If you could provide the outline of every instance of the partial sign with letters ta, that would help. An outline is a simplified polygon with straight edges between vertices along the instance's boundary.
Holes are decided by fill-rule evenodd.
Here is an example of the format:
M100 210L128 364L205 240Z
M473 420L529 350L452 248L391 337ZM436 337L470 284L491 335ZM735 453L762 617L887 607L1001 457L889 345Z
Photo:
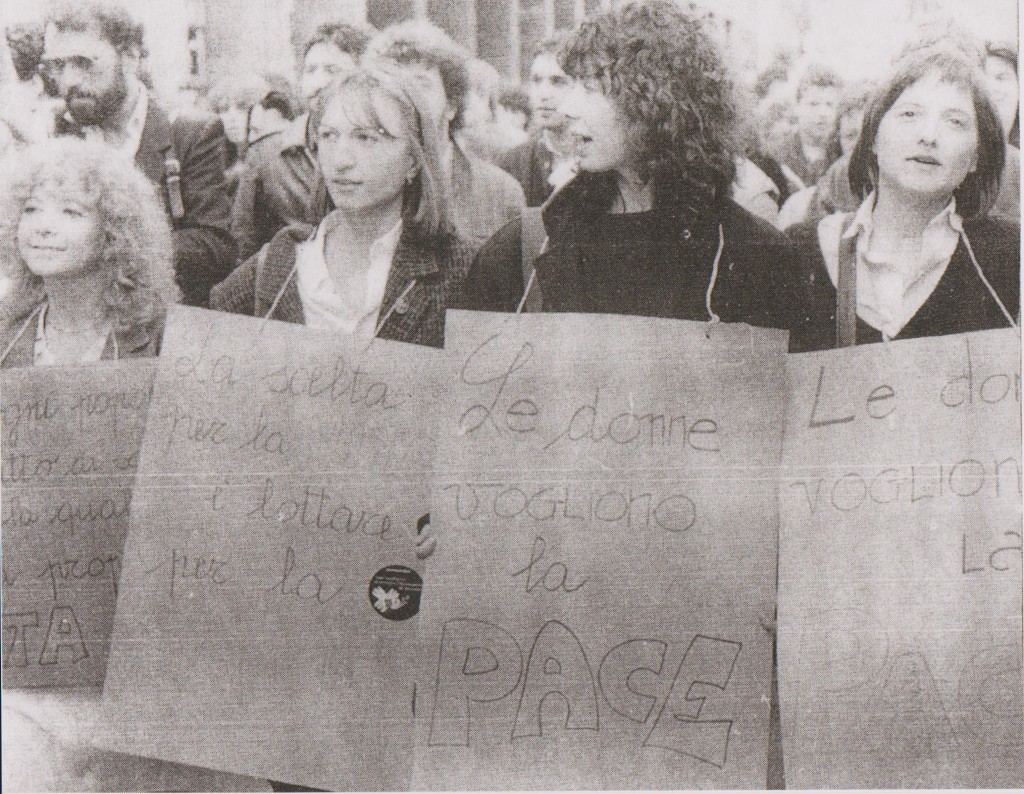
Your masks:
M0 374L2 403L3 669L5 687L97 686L103 683L121 569L132 489L151 394L155 364L149 361L125 361L70 368L44 367L4 370Z

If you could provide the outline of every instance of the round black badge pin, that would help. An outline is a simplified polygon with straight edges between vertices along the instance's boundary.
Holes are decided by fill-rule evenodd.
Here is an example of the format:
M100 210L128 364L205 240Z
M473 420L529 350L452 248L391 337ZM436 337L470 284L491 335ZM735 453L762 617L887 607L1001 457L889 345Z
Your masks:
M405 566L393 565L380 569L371 579L368 592L371 605L378 614L389 620L400 621L409 619L416 615L419 609L423 583L419 573Z

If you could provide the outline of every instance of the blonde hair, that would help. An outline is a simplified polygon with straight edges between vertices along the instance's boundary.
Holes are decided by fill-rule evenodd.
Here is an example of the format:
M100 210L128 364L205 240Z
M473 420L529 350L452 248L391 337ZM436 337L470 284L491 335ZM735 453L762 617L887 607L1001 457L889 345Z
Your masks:
M34 191L43 186L56 186L96 208L103 238L100 262L111 274L110 285L104 295L108 316L116 330L124 332L161 321L168 306L179 300L179 292L174 280L173 251L169 224L152 184L129 162L109 147L72 138L62 138L27 148L3 168L4 184L0 190L0 262L12 285L4 299L1 314L8 321L26 315L45 298L44 281L29 270L18 252L17 230L24 208Z
M410 84L408 74L399 67L383 61L373 61L363 65L323 91L310 115L309 125L311 144L315 150L318 130L326 108L339 97L345 97L348 107L366 117L367 123L375 127L386 127L379 103L382 97L388 100L397 108L402 130L385 130L392 136L406 140L417 167L416 176L404 187L402 221L423 240L451 234L453 230L449 182L443 164L444 143L440 130L440 122L423 98L423 93ZM314 197L311 221L317 223L330 212L333 206L321 176Z

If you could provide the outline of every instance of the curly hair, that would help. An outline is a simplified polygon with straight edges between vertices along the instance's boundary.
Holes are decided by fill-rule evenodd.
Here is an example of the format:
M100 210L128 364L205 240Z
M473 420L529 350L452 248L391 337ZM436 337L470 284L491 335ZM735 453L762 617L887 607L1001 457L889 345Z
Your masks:
M658 192L677 189L679 182L724 196L735 177L735 160L740 148L735 139L736 115L732 83L715 43L700 19L685 13L668 0L654 0L644 3L633 3L584 21L567 42L560 58L562 69L576 79L597 79L625 119L635 130L632 143L640 162L645 164Z
M120 55L137 54L143 57L148 54L144 41L144 28L122 4L108 0L59 0L50 7L44 22L54 25L57 30L64 32L86 32L96 30Z
M821 64L813 63L807 66L798 83L796 93L797 103L801 102L806 92L811 88L834 89L842 93L844 87L844 83L841 77L833 70Z
M304 60L312 47L318 44L326 44L334 47L357 60L364 54L371 37L376 31L368 27L339 22L321 24L310 38L303 43L302 50L302 56Z
M35 190L43 187L78 197L86 204L96 208L104 237L100 260L111 275L110 284L103 297L114 329L121 332L160 324L168 306L178 301L179 293L175 283L170 226L152 184L131 164L103 145L64 137L24 150L5 170L0 207L0 259L13 286L5 297L2 313L7 320L26 315L45 298L44 280L30 272L19 253L17 237L22 211Z

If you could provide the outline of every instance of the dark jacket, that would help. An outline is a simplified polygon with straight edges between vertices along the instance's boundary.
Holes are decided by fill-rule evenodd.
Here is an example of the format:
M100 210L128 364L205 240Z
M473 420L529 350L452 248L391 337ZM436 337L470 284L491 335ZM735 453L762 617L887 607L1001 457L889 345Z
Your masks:
M397 306L376 336L381 338L443 348L446 309L453 304L469 266L473 254L466 243L452 236L443 242L420 243L409 231L404 231L399 241L385 288L380 317L392 306ZM295 275L296 246L314 235L315 227L307 224L296 224L283 229L259 252L243 264L211 292L211 309L266 318L280 293L280 299L269 318L304 325L305 317ZM416 284L400 303L395 303L415 278Z
M285 130L266 136L250 146L248 150L231 214L231 230L238 244L238 257L241 262L249 259L281 229L288 225L308 222L316 180L316 167L306 147L304 133L294 124Z
M229 230L230 205L224 175L226 141L221 120L214 116L179 116L172 122L162 109L150 98L144 128L135 160L136 165L158 189L170 217L172 217L166 181L165 161L174 154L180 165L180 185L184 216L173 224L173 239L176 279L186 305L207 306L210 288L228 275L236 262L235 244ZM59 116L56 127L57 134L82 135L80 130L67 116Z
M6 354L0 361L0 368L20 368L33 366L35 357L36 321L40 307L38 305L32 312L9 323L0 332L0 355ZM148 326L138 326L129 330L115 332L109 340L103 351L102 360L112 360L154 357L158 355L163 329L163 318Z
M797 177L801 180L803 184L796 184L791 181L789 187L791 192L795 192L805 187L812 187L816 185L831 164L827 152L823 154L823 159L816 161L809 161L804 152L798 133L794 131L778 142L776 147L769 153L778 163L792 170Z
M900 340L971 332L1009 327L1009 323L977 272L961 239L935 290L896 338ZM797 248L801 271L798 297L801 310L790 335L790 352L802 352L835 348L837 344L836 315L836 291L826 268L818 237L818 222L807 222L790 228L789 233ZM964 222L964 230L985 276L1013 317L1019 318L1019 297L1020 249L1019 226L987 217ZM882 333L857 317L856 337L858 344L882 342Z
M456 143L453 147L451 178L452 201L451 210L452 221L459 236L476 249L513 218L517 217L525 201L521 187L509 174L496 166L466 152Z
M526 205L530 207L540 206L552 194L552 188L548 181L553 164L553 155L539 136L534 136L528 141L512 149L499 160L498 164L518 181L525 193Z
M709 320L704 302L719 244L720 223L725 242L711 301L713 310L724 322L745 322L759 327L788 328L790 320L787 311L796 255L786 237L727 198L708 201L694 195L674 197L659 210L665 219L670 253L646 294L639 296L639 308L617 308L614 312L692 320ZM595 230L604 223L616 189L609 175L581 174L559 191L544 208L543 221L549 239L548 248L534 262L543 297L543 310L558 312L608 312L616 296L601 293L602 272L621 267L619 262L592 247ZM504 312L516 311L524 292L521 247L521 221L510 222L484 245L477 256L465 283L464 302L465 308Z

